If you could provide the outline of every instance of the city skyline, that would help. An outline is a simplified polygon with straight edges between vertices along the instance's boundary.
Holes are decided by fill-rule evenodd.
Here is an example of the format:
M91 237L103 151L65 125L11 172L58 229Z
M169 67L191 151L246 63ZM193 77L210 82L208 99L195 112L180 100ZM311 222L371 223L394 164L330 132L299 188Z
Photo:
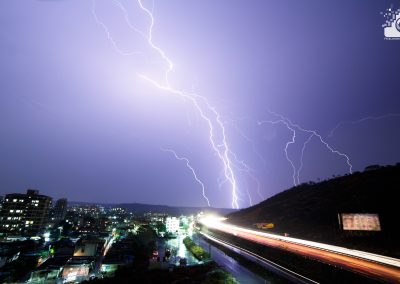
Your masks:
M234 1L202 1L186 3L179 1L26 1L23 9L14 0L0 3L3 44L0 48L1 67L0 128L3 134L0 144L0 195L24 191L28 188L34 188L55 199L65 197L69 200L99 203L140 203L206 207L208 199L211 207L248 207L297 184L362 170L372 164L389 165L400 161L398 128L400 123L400 98L397 94L397 68L400 64L399 41L384 40L382 25L385 21L381 14L392 4L387 1L316 3L281 3ZM227 149L227 157L220 157L210 143L209 126L202 115L212 119L218 149ZM164 77L170 59L175 67L169 75L169 86ZM155 17L151 42L148 38L152 15ZM185 96L160 88L157 84L183 92ZM237 195L236 204L232 195L234 191ZM233 172L226 171L228 163Z

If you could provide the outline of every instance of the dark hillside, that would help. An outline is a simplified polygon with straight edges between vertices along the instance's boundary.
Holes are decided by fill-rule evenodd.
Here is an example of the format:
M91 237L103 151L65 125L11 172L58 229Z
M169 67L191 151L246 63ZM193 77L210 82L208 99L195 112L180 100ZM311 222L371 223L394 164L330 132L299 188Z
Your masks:
M254 227L254 223L261 222L274 223L275 228L268 231L281 234L289 232L290 236L345 246L350 248L361 249L373 252L400 257L400 247L397 243L399 236L400 199L398 198L400 191L400 165L384 167L336 178L318 183L303 184L278 194L256 205L228 215L229 221L243 226ZM338 220L338 213L375 213L379 214L382 232L344 231L340 228Z

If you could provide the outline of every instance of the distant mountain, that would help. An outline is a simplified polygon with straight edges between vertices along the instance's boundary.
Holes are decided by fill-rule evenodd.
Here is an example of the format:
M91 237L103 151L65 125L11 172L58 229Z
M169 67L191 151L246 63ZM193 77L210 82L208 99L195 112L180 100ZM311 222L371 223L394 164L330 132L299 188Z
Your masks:
M223 208L201 207L181 207L162 205L156 205L137 203L109 204L111 203L95 203L83 202L71 201L68 206L83 205L94 205L92 204L100 205L106 207L119 207L124 208L129 211L135 214L141 214L150 212L159 213L165 213L172 216L189 215L196 214L200 212L217 214L222 216L236 211L235 209Z
M135 203L127 203L125 204L119 204L118 206L126 209L136 214L140 214L150 212L161 213L165 213L172 216L187 215L196 214L202 211L202 212L206 213L207 212L221 215L225 215L231 213L235 211L234 209L223 208L201 207L178 207L162 205L154 205Z
M394 256L400 257L400 247L397 242L399 238L399 219L400 165L381 167L375 165L367 168L364 172L360 172L317 183L311 183L303 184L280 193L254 206L232 213L227 216L230 222L243 226L254 227L254 223L261 222L274 223L275 228L268 231L281 234L287 233L295 237L341 245L353 248L363 249ZM382 231L378 232L343 231L339 225L338 213L375 213L379 215Z

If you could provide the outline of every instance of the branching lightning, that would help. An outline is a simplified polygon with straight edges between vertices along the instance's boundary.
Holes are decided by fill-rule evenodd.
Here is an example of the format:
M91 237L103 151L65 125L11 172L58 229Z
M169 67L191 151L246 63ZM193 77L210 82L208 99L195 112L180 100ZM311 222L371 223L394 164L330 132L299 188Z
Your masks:
M164 83L167 88L173 90L170 86L169 79L169 74L172 72L173 68L173 64L171 59L167 57L164 51L159 47L153 43L153 34L154 20L153 13L149 10L142 4L142 0L138 0L138 3L141 9L147 14L150 19L151 22L149 28L147 36L147 41L151 48L157 52L167 64L167 68L165 71L165 81Z
M105 33L106 33L108 40L110 41L116 52L124 56L138 55L142 53L141 52L135 51L123 51L117 44L113 38L106 24L101 21L98 17L96 11L96 0L92 0L92 14L97 24L99 24L103 28ZM113 0L112 2L123 11L125 19L127 22L130 28L132 28L135 32L139 34L143 37L145 38L145 36L141 31L137 29L132 26L127 15L126 9L123 6L119 1Z
M308 138L303 144L302 151L301 149L300 161L300 165L297 171L297 177L296 175L297 180L297 184L300 184L300 173L302 169L304 164L303 162L304 154L306 147L313 137L315 135L311 134Z
M153 15L154 1L152 9L143 5L143 0L137 0L138 8L149 20L147 31L139 29L132 24L129 18L129 14L125 7L117 0L112 0L113 4L122 11L125 20L130 29L141 37L152 52L161 60L165 67L162 68L163 75L162 79L158 80L143 74L138 74L139 77L159 90L178 97L192 105L208 128L207 137L212 150L222 165L222 177L217 181L220 188L224 185L230 187L231 203L232 208L239 208L239 202L246 193L239 191L239 186L245 185L250 205L254 204L250 193L248 179L245 184L235 173L245 174L257 185L257 192L261 199L265 199L260 192L261 185L256 176L256 172L244 161L238 158L231 147L226 134L226 124L231 123L242 137L250 144L253 151L266 166L266 161L256 147L254 142L239 128L233 122L225 121L215 107L210 104L206 97L198 95L194 92L187 92L174 88L170 82L170 77L174 69L174 64L165 51L153 41L153 29L155 25L155 20ZM269 112L275 117L271 120L258 121L258 126L267 123L274 125L283 125L291 134L289 139L285 144L284 150L285 156L292 170L292 179L295 186L300 184L300 174L302 170L304 154L309 142L315 138L332 153L344 159L351 174L353 166L348 155L335 149L323 139L317 131L304 128L284 116L274 112ZM120 55L127 56L142 54L137 51L128 51L121 49L113 38L107 25L99 19L96 13L96 0L92 0L92 13L96 22L102 27L113 47ZM197 183L201 185L203 196L209 207L210 203L206 195L205 185L198 177L195 170L191 165L189 159L177 155L175 151L168 149L162 150L172 153L177 160L185 162ZM290 147L299 142L303 134L308 136L302 144L300 162L297 167L294 159L289 154ZM356 121L342 122L332 129L329 136L333 135L338 128L345 124L354 124L363 122L367 120L376 120L388 117L400 117L400 114L389 114L379 117L367 117Z
M237 170L244 173L254 181L256 185L257 193L261 199L262 200L264 200L264 198L260 191L261 187L259 180L258 180L254 174L254 170L244 161L239 159L235 153L231 152L232 160L234 162L233 165ZM246 181L246 188L249 199L250 206L252 206L252 200L248 187L248 181Z
M291 167L293 172L292 177L294 186L298 185L296 177L297 170L295 165L291 158L290 158L288 153L288 149L290 145L295 143L296 135L296 130L291 126L289 122L283 119L278 119L280 120L269 120L259 121L257 125L261 125L266 123L273 124L283 124L287 129L291 131L292 135L290 140L285 144L284 150L286 159L289 163Z
M148 37L148 44L167 62L167 68L165 71L165 86L143 75L141 77L151 83L159 89L184 98L192 102L202 118L206 121L209 127L209 140L213 149L223 164L225 177L231 186L232 202L232 208L239 208L237 193L237 184L235 175L232 169L232 163L229 155L230 149L226 139L225 127L221 119L221 115L209 103L204 97L194 94L188 94L176 89L172 88L169 83L168 76L173 69L173 63L166 55L164 51L153 43L152 36L152 31L154 24L154 18L152 13L146 8L142 4L141 0L137 0L142 10L146 12L151 20L151 24L149 28ZM214 124L212 120L205 112L198 101L199 97L202 100L207 110L213 114L215 122ZM215 132L215 127L219 128L220 134L223 138L216 142Z
M256 146L253 140L246 135L243 130L238 127L234 122L229 122L230 125L236 130L239 135L251 145L252 150L257 157L258 157L261 162L262 160L262 162L265 167L267 163L266 161L259 151L256 148Z
M177 155L177 154L174 150L168 149L160 149L163 151L172 153L177 160L185 162L187 167L191 171L194 178L199 185L200 183L200 185L202 189L202 193L203 197L206 201L208 206L211 207L210 202L207 196L206 196L204 183L199 179L194 169L191 165L189 160L185 157L181 157Z
M118 0L112 0L124 13L125 19L132 30L144 37L149 45L162 59L166 64L166 68L164 71L164 82L159 82L144 75L138 75L143 79L150 83L158 89L180 97L191 102L202 118L207 123L209 130L209 141L213 150L217 155L223 166L224 177L231 187L231 191L232 199L231 204L233 208L239 208L238 199L238 192L236 176L232 168L231 154L232 152L227 141L224 124L219 113L214 107L210 105L206 98L193 93L188 93L175 89L170 85L169 76L172 71L174 66L172 61L160 47L153 42L153 29L155 21L152 12L144 6L141 0L137 0L140 9L145 12L150 20L150 25L146 34L137 29L130 23L129 19L126 15L126 10ZM125 56L129 55L138 54L137 52L124 52L118 47L111 35L106 25L100 21L96 14L95 0L93 0L92 13L97 23L102 26L108 38L118 53Z
M284 149L286 157L288 161L291 165L293 170L293 182L295 186L299 184L300 178L300 172L303 166L303 158L305 149L307 145L313 137L316 137L330 152L339 156L345 159L347 164L349 168L349 172L352 173L352 169L353 167L351 163L350 159L348 155L339 151L335 149L323 139L321 135L315 130L306 129L297 124L293 123L290 119L280 114L270 111L269 112L273 115L279 119L273 120L266 120L257 122L259 125L266 124L264 123L276 124L280 123L286 126L292 133L292 139L286 143L286 145ZM289 157L287 152L290 145L295 143L296 133L296 129L304 133L308 133L309 135L308 139L304 142L300 159L300 166L297 170L293 162Z
M362 118L358 120L350 121L343 121L339 123L329 132L328 137L332 137L333 136L335 131L339 128L347 124L348 125L353 125L361 123L368 121L375 120L379 120L389 118L396 118L400 117L400 113L390 113L386 114L378 116L370 116Z

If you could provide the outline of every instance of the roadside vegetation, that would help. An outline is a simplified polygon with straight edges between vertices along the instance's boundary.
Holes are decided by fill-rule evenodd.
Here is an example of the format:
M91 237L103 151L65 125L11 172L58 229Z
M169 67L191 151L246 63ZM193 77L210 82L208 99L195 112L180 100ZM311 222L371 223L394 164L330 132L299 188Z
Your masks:
M189 237L185 237L187 238L184 238L183 242L188 250L194 255L194 257L198 259L199 260L205 260L210 258L210 256L208 252L207 252L201 247L195 244L191 238Z

